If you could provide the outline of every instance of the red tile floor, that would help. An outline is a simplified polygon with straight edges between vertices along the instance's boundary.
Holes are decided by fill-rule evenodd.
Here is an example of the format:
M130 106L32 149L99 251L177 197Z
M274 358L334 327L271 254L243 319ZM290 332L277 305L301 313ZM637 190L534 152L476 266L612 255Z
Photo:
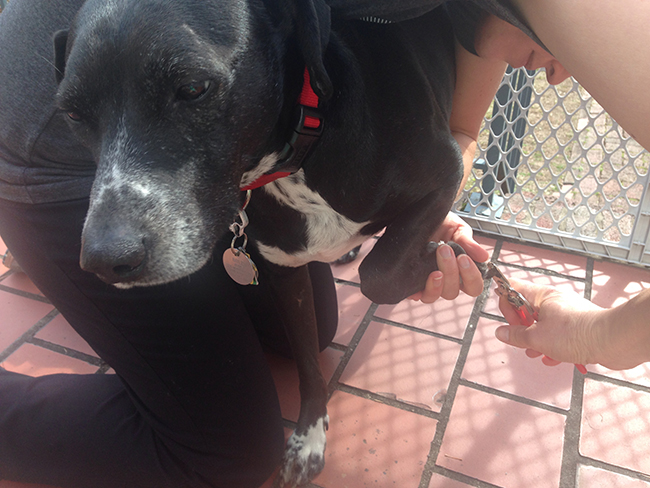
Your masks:
M407 301L395 306L377 306L361 295L358 289L357 263L335 268L340 308L340 328L333 345L320 356L332 393L329 403L330 427L324 472L315 479L312 488L356 488L365 486L411 488L510 487L650 488L650 364L621 373L590 365L586 377L566 363L552 369L526 357L523 351L503 345L494 338L494 330L501 322L492 285L478 300L466 296L429 305ZM0 267L0 361L6 369L37 375L59 372L111 373L24 275ZM507 275L580 292L601 306L614 306L650 286L650 271L507 241L479 238ZM297 415L297 374L291 361L269 356L281 401L288 432ZM0 488L27 488L35 486L0 481ZM0 256L6 250L0 241Z

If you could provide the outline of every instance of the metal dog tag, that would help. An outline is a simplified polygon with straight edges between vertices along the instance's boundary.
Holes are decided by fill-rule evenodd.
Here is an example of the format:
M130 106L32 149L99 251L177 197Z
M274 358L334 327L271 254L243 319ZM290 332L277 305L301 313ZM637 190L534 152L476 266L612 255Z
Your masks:
M248 254L241 247L236 249L234 248L226 249L223 255L223 261L224 267L230 277L236 282L241 285L258 285L258 269Z
M230 248L225 251L223 255L223 264L226 271L231 278L237 283L241 285L258 285L258 269L247 252L246 254L246 248L248 241L248 237L244 231L249 222L248 217L245 210L250 201L252 192L247 190L245 201L239 213L240 222L235 221L229 227L234 236L232 240ZM243 238L243 244L235 248L235 244L238 238Z

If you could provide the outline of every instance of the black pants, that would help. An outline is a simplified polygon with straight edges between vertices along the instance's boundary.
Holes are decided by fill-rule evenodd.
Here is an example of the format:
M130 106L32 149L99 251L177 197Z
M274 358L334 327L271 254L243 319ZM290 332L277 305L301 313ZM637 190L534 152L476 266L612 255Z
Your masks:
M259 338L280 350L287 350L281 323L266 292L263 275L259 287L239 287L224 273L220 257L229 239L216 251L214 260L192 276L164 286L118 290L79 268L80 236L88 200L84 200L42 205L17 204L0 200L0 235L25 271L78 332L115 371L118 375L56 375L34 378L0 370L0 479L82 488L251 487L260 486L278 464L283 450L283 434L278 399ZM316 299L321 349L333 339L337 322L336 295L328 264L309 265Z

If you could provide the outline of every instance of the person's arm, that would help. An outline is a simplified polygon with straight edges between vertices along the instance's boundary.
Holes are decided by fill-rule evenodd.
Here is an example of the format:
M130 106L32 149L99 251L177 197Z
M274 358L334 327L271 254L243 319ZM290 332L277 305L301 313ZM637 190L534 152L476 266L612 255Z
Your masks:
M477 146L477 141L482 121L494 98L507 66L505 62L482 59L468 52L460 44L456 42L456 81L449 124L452 134L459 145L463 155L464 177L459 190L460 195L470 175Z
M557 59L590 94L603 106L608 113L646 149L650 149L650 126L647 121L650 116L650 93L647 89L647 81L650 76L650 57L647 53L647 48L650 44L650 3L646 0L628 0L624 2L604 0L511 0L531 28Z
M614 370L629 369L650 360L650 290L646 290L625 304L609 309L603 309L576 294L559 292L550 287L513 280L512 286L523 294L539 312L538 321L529 327L521 325L518 316L504 297L500 298L500 308L510 325L499 327L496 332L497 338L508 344L525 349L529 357L544 355L543 362L550 366L564 362L582 364L599 364Z
M457 43L456 48L456 82L450 119L450 128L454 137L459 144L463 157L464 175L459 191L460 195L471 172L481 124L502 79L506 67L505 63L482 59L468 52ZM473 239L471 228L459 217L451 212L441 227L432 237L433 241L454 241L463 247L468 254L455 257L450 247L445 245L438 247L436 256L439 269L429 276L425 289L410 298L431 304L439 298L452 299L456 297L461 289L470 296L477 296L483 291L483 277L471 259L482 262L489 258L489 254Z

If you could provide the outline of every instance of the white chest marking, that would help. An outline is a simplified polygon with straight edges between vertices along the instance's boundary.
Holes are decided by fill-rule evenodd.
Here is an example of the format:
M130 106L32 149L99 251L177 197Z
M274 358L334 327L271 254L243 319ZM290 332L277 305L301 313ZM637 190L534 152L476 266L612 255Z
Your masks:
M289 207L303 214L306 220L307 234L307 242L304 250L293 254L288 254L278 248L258 243L260 251L265 258L274 263L281 265L295 267L314 261L330 262L335 260L370 237L358 233L368 222L359 223L354 222L335 211L320 194L309 189L304 182L304 173L301 169L295 174L264 186L263 190L273 197L280 203Z
M240 188L247 187L274 167L278 160L278 153L272 153L272 154L264 156L258 165L254 169L244 173L240 182Z

